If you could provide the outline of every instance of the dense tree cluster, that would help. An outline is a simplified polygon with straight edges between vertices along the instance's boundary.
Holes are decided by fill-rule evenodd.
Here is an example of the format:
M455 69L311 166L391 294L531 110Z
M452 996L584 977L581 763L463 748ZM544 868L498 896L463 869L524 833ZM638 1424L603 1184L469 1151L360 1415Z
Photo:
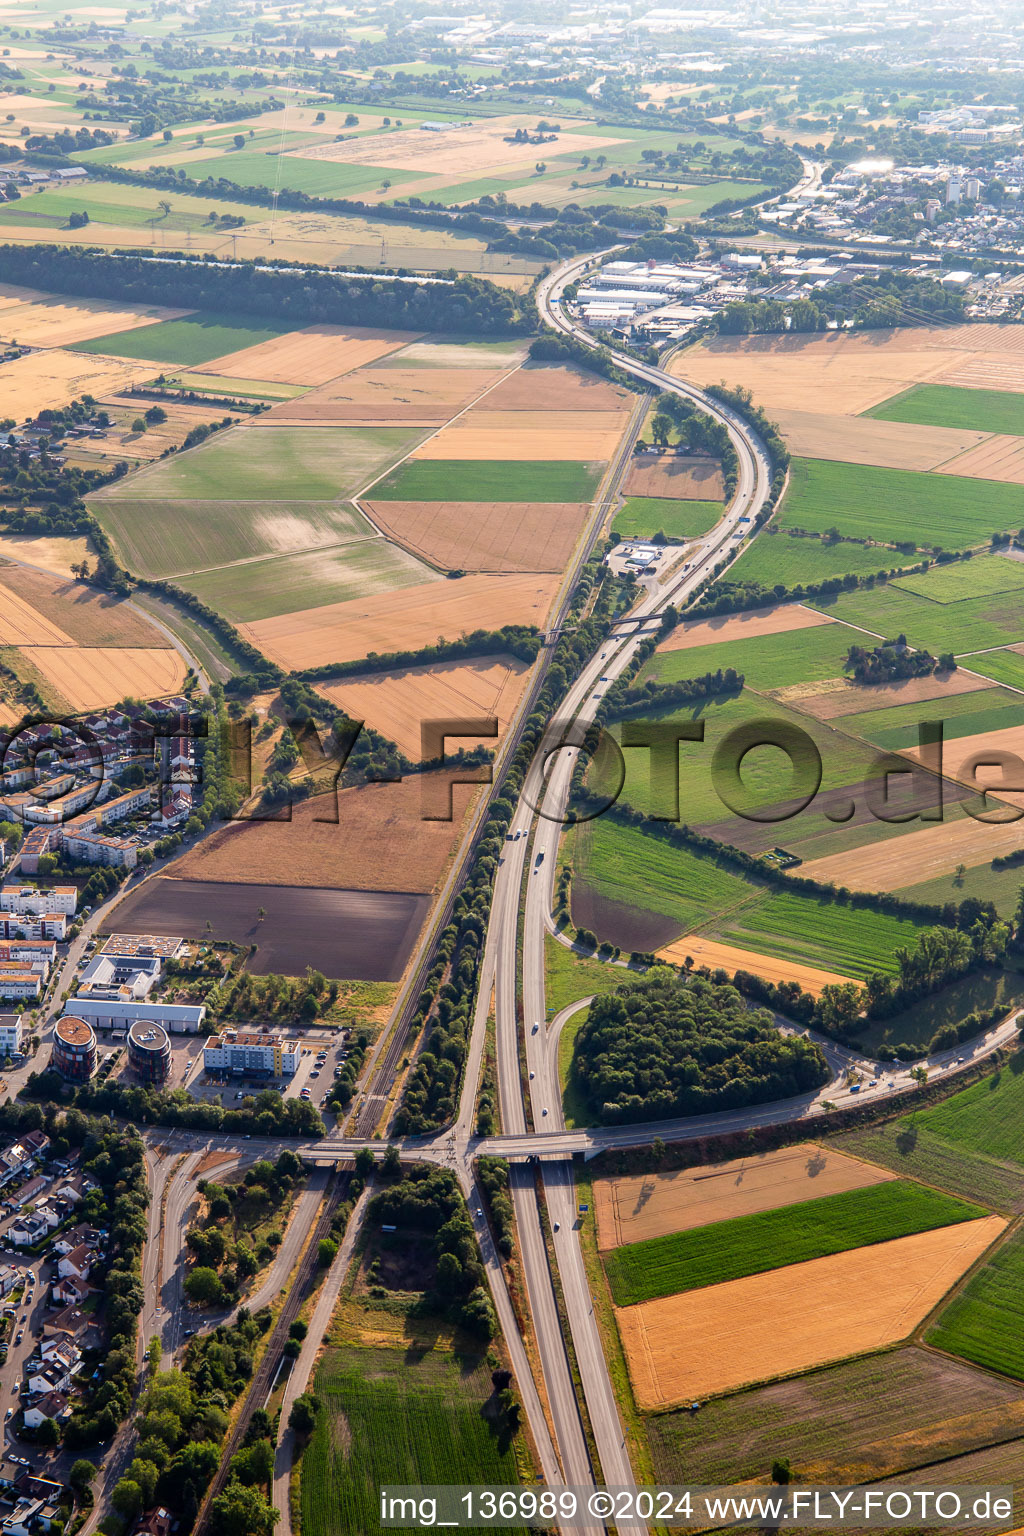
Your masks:
M408 1242L411 1233L432 1237L436 1268L431 1286L426 1290L425 1301L431 1310L437 1310L486 1342L491 1339L497 1326L473 1229L456 1177L450 1170L419 1164L408 1169L402 1179L372 1198L367 1211L367 1224L396 1227L395 1238Z
M509 1187L509 1167L504 1159L493 1157L482 1157L477 1160L476 1169L478 1180L485 1197L498 1248L506 1259L512 1255L514 1240L514 1216Z
M802 1036L782 1036L767 1010L750 1008L735 988L696 977L684 980L667 967L655 967L647 975L595 1000L575 1039L572 1068L573 1079L603 1123L632 1122L711 1112L792 1097L816 1089L829 1080L829 1070L819 1047Z
M963 295L928 278L884 271L877 276L859 279L844 288L830 289L819 298L802 297L791 300L741 300L726 305L715 318L720 334L779 333L789 331L820 331L836 324L858 328L885 328L932 323L949 324L964 320L965 305Z
M296 672L296 678L311 681L375 671L387 671L467 657L507 652L524 662L534 662L540 648L541 638L535 625L508 624L497 630L477 629L456 639L443 639L414 651L408 650L384 653L370 652L364 658L312 666Z
M933 672L946 673L956 669L956 663L952 653L944 653L937 659L926 650L913 650L908 647L905 635L900 634L894 641L885 641L880 645L870 649L858 644L850 646L845 664L857 683L867 685L886 683L891 681L931 675Z
M265 1224L283 1205L289 1193L303 1177L303 1166L295 1153L285 1149L273 1163L263 1158L247 1171L241 1181L221 1184L203 1180L197 1186L205 1201L205 1216L186 1231L186 1243L196 1266L186 1279L186 1290L192 1299L219 1303L234 1297L245 1282L270 1262L283 1234L274 1230L254 1248L246 1234ZM216 1286L216 1292L194 1297L189 1287L192 1276L205 1267L211 1274Z
M95 1081L73 1089L73 1104L84 1111L121 1117L132 1124L162 1125L240 1135L251 1134L305 1138L324 1135L324 1124L316 1107L301 1098L285 1098L269 1088L243 1100L240 1108L226 1109L215 1103L194 1101L185 1089L160 1090L133 1083ZM32 1098L46 1101L60 1097L66 1086L58 1074L48 1071L30 1075L23 1093Z
M183 307L276 317L278 321L299 327L313 323L359 323L408 329L488 335L514 335L532 331L536 320L509 291L474 277L456 275L447 281L388 281L375 271L356 276L327 269L276 267L266 262L198 259L186 253L164 253L158 258L132 253L111 254L75 246L0 245L0 276L5 281L90 297L103 297L116 290L124 303L169 304Z

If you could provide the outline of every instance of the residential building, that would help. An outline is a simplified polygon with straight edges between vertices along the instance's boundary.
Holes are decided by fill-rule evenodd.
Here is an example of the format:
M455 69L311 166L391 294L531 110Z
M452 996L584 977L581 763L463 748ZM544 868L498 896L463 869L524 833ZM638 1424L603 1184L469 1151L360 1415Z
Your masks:
M285 1042L281 1036L227 1031L223 1035L211 1037L204 1048L204 1066L207 1072L240 1075L293 1076L297 1068L301 1049L298 1042Z
M70 1279L81 1281L87 1280L95 1252L84 1244L80 1244L59 1258L57 1266L58 1277L63 1280Z
M71 916L76 911L78 896L77 887L72 885L46 887L26 884L5 884L0 890L0 913L34 914L63 913Z
M0 997L11 999L37 999L42 993L42 979L38 972L27 962L0 962Z
M20 1055L22 1048L22 1016L21 1011L0 1013L0 1059Z
M67 1397L62 1393L53 1392L48 1394L36 1403L24 1409L23 1420L27 1428L37 1429L47 1417L61 1423L70 1416L71 1410Z

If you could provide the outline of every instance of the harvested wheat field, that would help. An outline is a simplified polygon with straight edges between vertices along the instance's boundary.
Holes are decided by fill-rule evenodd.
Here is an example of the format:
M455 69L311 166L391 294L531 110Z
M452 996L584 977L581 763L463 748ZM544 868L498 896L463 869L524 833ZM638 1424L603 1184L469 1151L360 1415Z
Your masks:
M463 126L454 123L439 133L413 128L376 135L345 138L287 152L291 157L414 171L435 178L474 178L500 169L533 166L539 152L536 144L504 142L519 129L535 129L535 119L523 114L513 114ZM542 146L547 159L560 153L584 154L623 142L619 137L598 133L558 134L558 142Z
M753 1382L794 1375L832 1361L885 1347L908 1336L963 1274L1007 1227L1002 1218L990 1216L661 1299L615 1310L638 1407L651 1410L730 1391Z
M1003 776L997 769L977 765L990 760L992 752L1013 754L1024 760L1024 724L958 738L946 743L943 760L945 775L978 788L987 784L996 787ZM920 747L902 750L898 755L920 761ZM1015 804L1022 803L1020 795L1000 791L1000 798ZM1009 776L1019 780L1019 768Z
M885 892L894 891L951 873L961 862L969 868L1024 847L1024 821L990 825L965 816L959 819L902 833L896 843L883 840L803 863L799 868L800 876L846 885L849 889ZM998 809L998 802L989 800L990 812ZM1000 801L1019 798L1001 794Z
M0 634L5 635L4 621L18 612L19 605L35 613L39 624L49 630L19 641L12 638L0 638L0 644L115 646L162 649L169 643L144 617L132 609L127 602L76 582L17 567L0 565Z
M504 735L524 687L531 666L507 656L494 656L466 662L443 662L387 673L368 673L333 683L321 683L318 688L351 718L362 720L396 743L412 762L422 759L421 727L424 721L451 718L498 718L500 737ZM477 742L454 739L447 750L468 749ZM486 744L495 745L493 737Z
M673 651L728 641L755 638L814 627L835 622L826 615L798 604L791 603L677 625L676 629L658 647L658 651Z
M723 500L724 485L718 461L712 458L641 455L634 458L623 489L626 496L692 500Z
M697 966L706 965L712 968L724 968L731 974L740 968L771 982L796 981L806 991L817 996L825 985L847 983L850 977L803 964L784 957L778 958L706 938L696 934L684 935L658 951L659 957L679 966L690 956ZM804 875L808 865L801 865L799 874Z
M774 415L779 409L811 412L860 413L919 382L947 380L944 373L965 358L965 349L954 341L955 333L921 328L713 339L686 350L674 357L668 366L674 375L698 384L742 384L752 391L755 400ZM979 326L973 351L983 346L980 332L994 328Z
M582 503L371 502L362 503L370 518L392 539L439 568L489 572L539 571L559 572L564 570L576 544L589 508Z
M449 460L592 461L610 459L617 447L629 418L622 412L538 412L473 409L414 449L413 459Z
M267 655L289 670L336 661L363 659L371 650L383 653L406 649L418 649L441 638L455 638L481 627L498 628L510 623L531 624L544 628L561 579L557 574L473 575L445 583L430 583L239 625L240 631Z
M370 784L338 792L338 822L333 822L334 800L330 794L295 803L291 820L235 822L213 833L172 867L174 877L228 884L269 883L340 889L420 893L433 892L443 875L450 855L460 835L463 820L477 789L472 786L454 788L455 813L452 821L424 820L424 793L435 792L450 776L446 772L412 776L396 783Z
M21 647L21 653L69 703L75 712L105 707L127 697L152 698L180 692L185 674L185 665L176 650L89 646L34 646Z
M290 384L320 385L399 349L414 339L417 333L393 331L367 327L320 324L298 330L211 361L192 371L234 378Z
M299 399L287 401L275 407L266 419L270 421L402 423L442 426L457 411L463 409L503 376L495 369L402 369L397 366L385 369L361 368L315 389Z
M163 401L161 407L166 413L166 421L147 426L145 433L132 430L132 423L138 416L141 408L138 397L111 395L101 402L112 418L112 426L103 442L68 443L67 448L71 454L83 461L99 458L127 459L135 463L147 463L159 458L170 448L179 448L187 435L195 426L209 424L217 413L217 409L207 404L185 404L174 401Z
M496 387L488 398L489 407L502 411L631 411L636 403L636 396L604 379L572 367L549 364L527 362Z
M596 1179L593 1188L599 1248L603 1250L762 1211L766 1211L895 1179L898 1175L835 1150L809 1142L761 1154L675 1172Z
M885 421L867 417L774 409L772 414L792 454L803 457L920 471L929 471L949 461L984 442L987 436L984 432Z
M84 536L58 537L0 534L0 564L7 558L41 568L46 571L62 577L71 577L71 564L79 564L90 555L88 541Z
M939 468L944 474L1024 484L1024 441L1018 436L995 434L983 439L979 444Z
M982 690L992 687L990 679L958 669L955 673L914 678L862 687L847 679L833 679L826 683L801 683L771 691L772 697L820 720L826 720L892 706L946 699L954 695Z
M65 646L73 643L68 635L55 624L49 621L29 603L8 587L3 587L3 600L0 604L0 645L38 645Z
M158 321L180 318L191 311L157 306L134 308L108 300L50 296L38 291L0 283L0 339L40 347L62 347L121 331L142 327ZM11 365L5 364L2 371L6 372Z
M0 414L21 420L44 409L65 406L69 400L89 394L99 397L121 390L131 383L152 376L156 364L54 349L30 354L0 366Z

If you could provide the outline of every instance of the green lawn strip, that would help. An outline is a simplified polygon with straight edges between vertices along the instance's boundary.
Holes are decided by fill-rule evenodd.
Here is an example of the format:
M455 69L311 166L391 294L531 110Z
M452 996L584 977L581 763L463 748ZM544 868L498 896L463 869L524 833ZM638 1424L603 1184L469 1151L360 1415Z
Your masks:
M981 555L972 558L934 566L925 572L905 575L893 579L891 585L942 604L959 603L968 599L1006 592L1018 592L1024 589L1024 561L1000 555Z
M635 972L622 966L609 964L592 957L580 955L559 942L551 934L545 933L545 986L549 1019L572 1003L593 995L602 995L635 978Z
M832 543L817 537L808 537L786 532L773 523L758 536L729 571L728 580L757 582L769 587L780 584L791 589L800 584L811 584L836 576L851 574L863 576L918 562L918 555L904 555L883 545L865 545L844 540Z
M810 600L809 606L884 638L893 639L902 632L913 647L927 649L935 655L951 650L957 656L1024 639L1024 607L1018 593L1010 592L967 599L961 602L933 603L919 595L889 584L842 594L834 598ZM859 642L868 647L874 643L868 634Z
M933 384L919 384L866 411L864 415L882 420L1024 436L1024 396L1010 391L966 388Z
M671 682L730 667L744 675L748 687L768 689L783 687L797 683L838 678L844 676L844 665L850 646L863 641L847 626L823 625L752 638L725 640L705 645L656 652L643 671L644 678L654 676L661 682Z
M918 1115L910 1115L882 1125L869 1127L842 1135L829 1144L903 1175L982 1203L1004 1213L1017 1214L1024 1210L1024 1169L944 1141L920 1124Z
M1000 648L965 657L962 665L972 671L1014 688L1024 690L1024 656L1015 651Z
M810 965L860 980L875 972L895 973L894 950L901 946L914 947L923 924L873 911L781 891L764 894L726 917L709 920L698 931L741 948Z
M313 1389L322 1406L316 1428L302 1459L301 1506L303 1536L342 1536L379 1525L381 1487L481 1482L502 1486L521 1481L515 1453L482 1409L493 1394L488 1361L435 1350L342 1347L328 1349L320 1358Z
M349 502L289 502L138 500L119 498L91 501L91 509L124 555L128 568L151 577L177 576L262 555L287 556L292 549L300 551L364 540L378 540L376 530Z
M989 861L967 868L961 877L953 870L939 877L902 888L899 894L909 900L941 904L960 901L968 897L993 902L1001 916L1008 919L1014 916L1024 875L1019 866L994 871Z
M988 538L993 531L1015 530L1024 524L1024 487L952 476L799 458L792 461L790 487L779 513L780 526L822 532L834 526L845 536L883 541L908 540L924 547L966 548Z
M339 499L357 492L372 476L414 446L423 434L407 428L311 428L292 426L245 426L215 436L194 450L163 460L116 484L104 500L168 500L297 502Z
M616 1305L627 1306L752 1275L974 1219L987 1213L980 1207L909 1181L891 1181L663 1236L613 1249L605 1255L606 1270Z
M237 379L227 376L193 373L187 371L166 377L166 386L171 389L183 389L198 394L205 394L271 401L295 399L308 392L309 386L284 384L268 381Z
M644 536L649 537L661 532L670 540L702 536L722 517L723 504L712 501L689 501L676 499L631 497L613 517L613 528L624 537Z
M380 537L290 556L224 566L199 575L180 578L177 583L234 622L244 623L443 579L409 553Z
M1001 1373L1024 1379L1024 1231L1017 1231L993 1252L941 1315L937 1324L925 1336L929 1344Z
M977 693L956 695L949 699L898 707L845 719L845 723L881 749L895 751L918 746L918 722L925 720L941 720L944 724L944 738L949 741L1024 724L1024 697L1000 691L993 698L988 689ZM892 715L906 711L900 721L877 724L871 714ZM978 701L975 708L960 707L971 701Z
M945 1101L919 1113L914 1118L914 1124L929 1131L950 1144L1024 1166L1024 1051L1020 1051L1002 1068Z
M511 502L584 502L590 500L600 480L603 466L598 463L545 461L408 460L371 489L370 500L390 500Z
M200 364L280 336L295 327L272 325L255 326L248 319L204 312L191 317L161 322L155 325L136 328L73 344L68 351L150 360L188 366Z

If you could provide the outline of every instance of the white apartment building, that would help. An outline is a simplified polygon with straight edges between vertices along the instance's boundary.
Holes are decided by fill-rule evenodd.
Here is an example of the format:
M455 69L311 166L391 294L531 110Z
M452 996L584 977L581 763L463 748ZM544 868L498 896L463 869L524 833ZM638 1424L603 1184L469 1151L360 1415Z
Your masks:
M5 884L0 890L0 912L7 913L41 915L53 913L74 914L77 906L78 890L74 885L44 887L31 885Z
M284 1042L281 1036L263 1034L233 1032L211 1037L204 1048L204 1067L208 1072L238 1075L257 1074L278 1077L294 1075L299 1062L301 1049L299 1042Z

